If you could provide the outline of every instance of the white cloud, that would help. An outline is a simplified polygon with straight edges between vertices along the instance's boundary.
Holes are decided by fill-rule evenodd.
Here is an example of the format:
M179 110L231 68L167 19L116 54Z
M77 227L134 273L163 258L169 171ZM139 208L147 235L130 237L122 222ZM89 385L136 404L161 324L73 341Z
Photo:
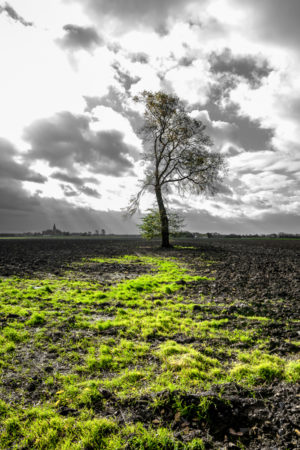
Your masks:
M93 121L91 122L90 129L94 131L117 130L122 133L124 136L123 140L126 144L134 146L138 150L142 151L141 140L136 136L128 119L121 114L115 111L111 108L103 106L99 106L93 109L92 114Z
M57 34L66 23L75 23L79 22L83 25L88 25L90 22L85 14L83 9L79 3L73 5L71 8L61 0L25 0L9 0L9 4L13 6L17 11L20 14L28 20L32 21L37 28L40 29L47 30L55 35Z
M77 91L83 96L101 96L107 94L109 86L118 86L118 84L114 78L115 73L112 67L115 57L113 53L105 47L99 47L94 50L92 54L87 52L84 50L78 51L71 59L71 64L74 63L73 77L76 81L77 85Z
M204 104L208 102L211 84L211 77L209 74L209 68L207 63L203 60L197 60L190 66L177 67L167 72L166 79L171 85L178 96L190 103L198 102Z
M294 172L300 169L300 159L288 158L285 152L274 151L266 150L254 153L250 152L244 152L234 156L230 158L229 165L230 165L230 169L236 173L245 171L252 172L254 171L259 172L266 170L266 168L272 170L283 170L289 172Z

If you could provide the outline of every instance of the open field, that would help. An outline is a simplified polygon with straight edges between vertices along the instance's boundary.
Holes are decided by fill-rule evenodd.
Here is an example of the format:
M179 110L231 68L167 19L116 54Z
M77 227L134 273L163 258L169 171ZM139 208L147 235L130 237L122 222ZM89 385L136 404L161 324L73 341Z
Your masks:
M180 242L170 251L157 250L157 244L139 240L61 239L1 239L0 244L0 437L0 449L235 449L296 449L300 447L299 406L300 363L299 358L300 240L211 240Z

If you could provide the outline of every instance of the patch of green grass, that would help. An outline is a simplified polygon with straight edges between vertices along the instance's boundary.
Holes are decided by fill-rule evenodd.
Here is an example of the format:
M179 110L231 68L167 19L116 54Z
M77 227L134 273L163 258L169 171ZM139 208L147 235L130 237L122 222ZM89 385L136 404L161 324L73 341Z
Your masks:
M45 314L36 312L34 313L33 313L30 319L26 321L26 325L36 327L34 326L39 326L44 324L46 323Z
M7 405L4 401L0 399L0 418L3 418L4 417L9 413L10 409L9 405Z
M16 346L15 346L14 342L12 342L8 340L1 336L0 337L0 355L4 355L15 350Z
M288 376L286 372L290 366L286 361L276 356L264 353L256 349L255 351L247 353L240 353L238 356L239 362L232 367L229 377L233 380L245 382L250 385L281 380L287 378ZM295 374L294 368L292 368L292 373Z
M108 443L108 448L121 449L125 448L125 444L127 448L136 449L144 449L159 450L164 449L185 450L204 450L204 445L202 440L198 438L189 443L185 444L175 438L172 432L166 428L162 427L154 428L146 428L140 423L127 426L120 434L113 438Z
M12 326L5 327L2 331L3 336L8 340L14 342L14 343L18 343L26 341L29 337L29 333L28 331L24 331L14 327L11 325Z
M125 339L121 339L119 343L113 347L103 343L99 348L92 347L89 349L89 353L86 359L86 370L95 371L99 371L107 369L112 369L115 371L119 371L132 364L136 363L145 357L149 352L150 345L144 342L138 343ZM85 370L83 366L82 370Z
M0 442L1 448L11 448L17 441L19 447L26 448L45 449L74 449L78 450L84 448L105 448L108 436L117 431L118 427L113 421L105 418L84 419L72 417L63 417L57 414L54 410L45 408L33 408L23 413L18 417L10 417L3 421L3 431L0 438Z
M149 384L152 379L155 378L155 367L147 366L147 368L140 369L136 368L131 369L127 368L122 372L118 374L111 375L111 378L106 378L101 381L101 385L105 388L109 390L114 392L119 398L123 398L129 396L134 397L149 391Z
M291 361L286 364L285 371L285 377L287 381L292 382L299 382L300 380L300 361L298 360L296 361Z
M56 399L54 403L55 407L68 406L77 409L88 408L90 409L97 408L97 410L102 409L103 399L99 390L100 380L88 380L82 381L80 377L76 376L70 377L67 376L59 378L62 385L61 389L56 392Z
M177 249L181 250L182 249L190 249L194 250L198 248L197 247L191 246L175 245L174 248Z
M246 319L251 321L268 322L270 321L270 318L258 316L247 316L243 315L235 314L236 317L242 319Z

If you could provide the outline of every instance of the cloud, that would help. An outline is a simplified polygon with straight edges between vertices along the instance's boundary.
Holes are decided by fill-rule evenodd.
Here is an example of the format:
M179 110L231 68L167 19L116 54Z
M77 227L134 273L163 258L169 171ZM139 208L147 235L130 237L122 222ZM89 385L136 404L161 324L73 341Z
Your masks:
M0 14L5 13L13 20L27 27L28 26L33 26L33 23L27 21L22 17L7 3L6 2L4 6L0 6Z
M179 59L178 64L181 66L187 67L192 65L195 60L196 59L192 56L188 56L186 55Z
M258 121L252 121L247 117L241 117L237 116L231 121L235 124L235 128L232 134L232 141L237 145L243 147L247 151L259 151L263 149L271 149L272 145L271 143L274 132L271 128L263 128Z
M233 191L233 198L239 201L238 208L231 208L232 216L240 217L241 214L249 218L259 217L265 211L269 210L273 213L281 214L284 216L288 214L300 214L300 201L299 203L300 189L299 175L300 171L300 159L286 158L285 152L275 151L261 151L255 153L255 158L252 152L243 152L232 156L229 161L228 177L228 181ZM228 207L230 203L226 197L219 201L223 203L224 210L230 211Z
M93 177L85 177L81 178L78 176L71 175L61 172L55 172L51 174L51 178L53 178L70 184L60 184L60 186L67 197L73 197L78 196L81 192L87 196L91 197L100 198L101 196L99 192L95 189L85 185L85 183L91 182L99 185L99 180Z
M4 180L8 180L29 181L37 183L44 183L47 179L46 177L32 170L25 165L15 161L14 157L18 156L18 153L14 146L8 141L6 139L0 138L0 178Z
M81 186L85 183L87 182L100 183L98 182L100 181L95 178L91 177L81 178L77 176L71 176L65 173L61 172L55 172L51 174L51 178L54 178L77 186Z
M113 64L113 68L115 69L116 73L116 78L126 91L129 91L132 85L137 83L139 82L141 78L137 76L131 76L128 72L121 69L120 64L116 62L116 63Z
M278 151L263 150L258 152L256 152L254 156L252 152L244 152L235 156L231 159L230 163L235 171L242 172L261 172L267 169L276 171L285 172L291 174L296 173L300 171L300 160L299 156L295 158L287 158L285 153Z
M205 211L193 211L184 215L187 230L188 229L197 232L214 232L244 234L256 234L277 233L283 231L293 233L299 233L299 225L298 227L299 216L294 213L281 214L277 212L267 211L262 212L259 216L252 219L246 216L238 217L234 217L229 220L226 218L219 217L204 210Z
M16 211L21 212L27 211L29 213L39 203L36 198L31 196L24 190L20 181L12 179L0 179L0 223L6 220L6 215L12 214L13 215ZM6 231L9 231L9 228L6 228ZM17 225L22 226L21 223Z
M132 172L133 166L130 156L134 151L133 147L124 142L124 136L119 130L114 130L92 131L93 118L83 115L74 115L69 112L61 112L49 118L37 120L25 129L24 134L24 139L31 144L31 148L27 154L27 158L30 162L36 159L47 161L51 167L56 167L65 169L74 173L76 164L83 166L92 172L99 174L118 176L122 176Z
M269 62L261 56L255 57L251 55L234 55L229 48L224 48L221 53L213 52L210 56L211 72L218 74L225 74L229 76L246 79L253 88L260 86L263 78L267 77L271 72L272 70L269 66Z
M91 188L87 186L82 186L82 187L78 189L84 194L88 196L94 197L96 198L100 198L101 196L99 192L95 189Z
M100 198L101 198L101 194L95 189L91 188L87 186L79 186L75 191L70 185L66 185L62 184L60 186L67 198L68 197L73 197L77 196L81 193L82 193L89 197Z
M148 64L149 62L149 57L146 53L142 52L137 52L129 55L130 58L132 63Z
M84 232L105 229L107 233L130 234L134 234L138 232L136 226L137 218L127 218L125 221L123 213L113 210L105 211L79 206L75 206L67 201L50 198L41 198L37 196L30 196L21 190L4 187L0 183L0 232L11 232L40 231L51 228L54 222L58 228L65 231Z
M300 14L300 4L299 0L262 0L245 0L242 6L248 8L247 18L250 25L248 29L251 29L251 24L256 25L252 27L252 33L254 38L263 39L273 44L275 42L280 45L291 46L297 49L299 48L300 34L299 20ZM233 6L240 7L241 3L240 0L231 0Z
M207 62L202 59L197 59L190 65L178 65L170 70L163 76L163 80L166 84L166 85L171 87L181 99L191 104L195 103L195 98L201 104L206 104L210 96L212 76L209 72Z
M86 111L90 112L94 110L98 106L104 106L110 108L119 113L124 113L125 109L126 97L123 92L121 92L114 87L110 86L107 94L101 97L97 96L83 96L86 103Z
M126 118L129 122L133 130L138 131L142 127L143 123L143 119L140 113L132 109L128 101L130 97L122 91L122 92L111 86L107 94L101 97L95 96L96 97L88 96L84 97L86 104L86 111L89 112L97 111L97 106L103 106L112 110ZM141 156L135 152L134 158ZM136 147L139 148L141 147L136 142ZM136 103L134 106L136 107Z
M60 184L60 188L61 187L63 191L65 196L68 197L74 197L78 196L78 191L73 189L72 187L68 185Z
M258 121L252 121L251 118L239 116L235 108L231 108L224 111L216 110L215 105L210 102L205 106L208 110L193 111L192 115L200 119L206 125L206 132L213 140L216 146L220 148L226 147L226 155L238 153L244 150L248 151L255 152L267 149L272 149L271 141L274 133L272 129L263 128ZM215 118L213 120L210 115Z
M186 6L186 0L154 0L150 1L138 0L132 0L128 1L120 0L80 0L86 10L91 17L103 26L107 23L111 24L106 17L117 19L118 23L118 33L123 29L142 28L151 28L155 29L161 34L166 34L165 23L170 16L175 16L178 12L182 12ZM80 2L77 0L64 0L67 2ZM206 4L206 0L202 1Z
M47 181L46 177L30 169L28 165L19 163L14 159L20 156L16 148L6 139L0 138L0 230L3 223L2 231L10 231L10 226L20 226L22 227L22 219L25 212L29 214L33 209L39 205L38 199L25 190L22 182L27 181L40 184ZM4 223L11 223L6 227Z
M300 84L294 70L289 71L280 71L273 73L265 83L257 89L251 89L249 85L242 82L231 91L228 97L225 101L225 109L230 105L235 107L238 115L242 117L249 117L251 121L260 123L261 128L269 129L273 129L272 146L279 150L285 149L288 152L292 147L299 148L299 140L298 138L300 129L297 111L297 104L299 100L297 94Z
M61 47L70 50L76 50L81 49L90 50L95 47L101 45L103 42L94 27L84 27L72 24L68 24L63 27L65 31L65 35L57 41Z
M291 100L285 105L286 109L291 117L299 117L300 115L300 97L296 98L292 98L288 100Z

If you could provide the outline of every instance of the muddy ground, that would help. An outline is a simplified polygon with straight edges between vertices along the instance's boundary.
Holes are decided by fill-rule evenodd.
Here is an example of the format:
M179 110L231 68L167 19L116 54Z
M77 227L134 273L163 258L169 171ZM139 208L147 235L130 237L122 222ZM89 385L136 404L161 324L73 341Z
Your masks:
M199 275L213 276L216 280L206 283L189 283L184 289L196 300L203 295L208 299L208 306L198 306L208 319L213 314L215 319L232 318L233 312L245 316L257 316L272 319L264 324L258 323L261 335L269 339L269 353L282 357L295 359L299 347L292 342L299 340L299 310L300 288L300 240L221 240L213 239L176 242L180 246L164 252L158 248L158 242L150 243L142 240L94 239L4 239L0 240L0 276L5 278L13 276L42 278L62 275L74 263L84 258L121 256L127 254L145 255L149 254L173 256L187 263L193 272ZM125 419L153 426L158 423L171 428L177 438L184 443L198 436L202 438L206 448L286 449L300 449L299 403L300 395L299 385L274 380L270 383L254 387L251 391L235 383L213 386L210 390L196 394L162 392L155 395L164 406L159 408L153 407L153 395L145 396L136 401L125 400L121 403L109 392L103 391L103 399L106 395L107 415L111 414L121 422ZM214 399L205 423L200 424L194 420L192 407L190 416L183 418L176 413L173 397L180 396L182 402L189 405L197 405L204 396ZM111 265L102 264L100 274L97 265L87 265L78 267L81 278L115 280ZM186 336L175 335L171 338L179 343L187 343ZM6 383L9 390L9 376L1 380ZM65 410L60 413L67 415L73 412ZM124 267L130 277L130 266ZM239 329L243 319L237 318ZM222 390L222 402L218 399ZM241 349L244 344L236 343ZM244 348L250 347L246 341ZM134 277L139 269L135 268Z

